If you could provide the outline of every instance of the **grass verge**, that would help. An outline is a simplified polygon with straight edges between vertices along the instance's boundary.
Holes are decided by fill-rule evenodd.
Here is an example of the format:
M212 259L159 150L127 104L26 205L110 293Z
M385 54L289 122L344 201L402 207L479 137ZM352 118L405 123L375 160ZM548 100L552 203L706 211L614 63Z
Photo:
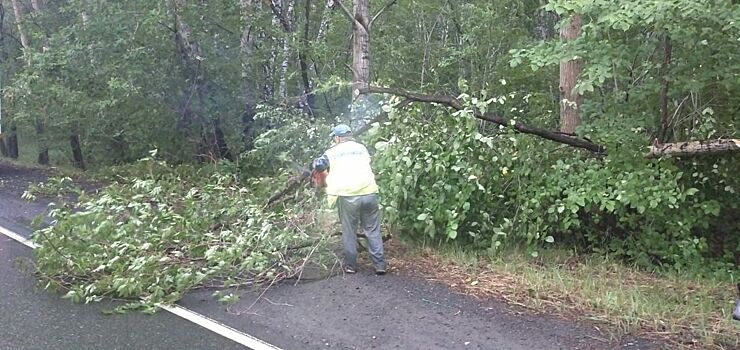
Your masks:
M693 276L648 273L602 257L575 256L569 252L550 250L536 259L527 259L522 252L512 251L501 253L493 257L469 252L453 246L408 248L408 253L395 261L401 269L447 285L461 293L481 299L494 298L538 312L587 321L609 338L619 340L628 335L658 340L671 348L702 349L740 349L740 322L732 321L731 314L736 296L733 282Z

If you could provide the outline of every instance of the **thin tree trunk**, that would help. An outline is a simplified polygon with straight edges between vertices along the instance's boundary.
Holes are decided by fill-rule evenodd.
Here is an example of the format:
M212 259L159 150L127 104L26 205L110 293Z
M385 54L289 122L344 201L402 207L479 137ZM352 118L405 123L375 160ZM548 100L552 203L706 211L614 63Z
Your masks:
M582 69L582 61L579 59L564 60L560 64L560 131L564 133L571 134L575 132L576 127L580 125L580 114L579 107L581 106L582 96L574 91L577 81ZM580 35L581 19L580 15L573 15L570 19L569 23L561 28L560 35L562 41L571 41L575 39Z
M283 46L282 55L283 60L281 64L279 85L278 86L278 97L284 100L287 98L287 77L291 53L290 40L292 33L292 24L293 12L295 0L286 0L288 3L287 10L282 12L282 18L278 18L278 22L283 21L283 25L286 30L286 35L282 42ZM281 9L285 9L285 3L281 1Z
M19 5L18 0L10 0L13 8L15 19L17 25L22 46L24 50L28 50L30 46L29 42L28 37L23 27L22 20L23 16L20 4ZM26 59L30 65L30 54L27 52L25 52L24 55Z
M538 9L535 20L535 26L534 30L535 34L535 38L542 40L547 40L555 37L556 32L555 27L559 18L559 17L556 13L544 10L545 9Z
M37 136L37 140L40 144L39 145L40 149L38 155L37 162L42 165L49 165L48 147L46 144L45 135L46 127L45 123L41 120L36 119L36 124L36 128L35 128Z
M244 25L240 42L240 47L242 55L242 69L244 78L242 82L243 88L244 108L241 119L242 125L242 136L245 149L249 150L253 149L255 133L254 126L254 118L256 115L256 97L255 88L257 87L250 75L251 71L251 63L254 46L253 35L252 31L253 27L249 22L250 12L254 7L250 0L240 0L240 3Z
M661 143L665 143L670 136L669 129L668 93L669 87L669 82L667 78L669 71L669 67L671 59L672 50L671 37L666 33L663 39L664 58L660 69L661 73L660 109L660 119L658 137L658 141Z
M35 127L40 150L39 151L37 160L40 165L49 165L48 147L45 140L46 126L45 117L45 111L41 109L41 117L36 116ZM22 17L23 15L18 0L11 0L13 6L20 37L21 37L21 43L24 49L24 55L26 59L27 66L30 70L31 64L31 55L30 50L32 50L27 34L22 25ZM38 12L41 11L39 2L35 0L32 0L31 3L34 10Z
M190 86L182 102L180 118L177 125L187 138L192 122L198 120L201 124L197 159L206 154L219 157L228 153L224 137L220 145L216 134L222 134L217 117L205 117L205 106L210 97L209 91L205 77L205 59L198 44L192 37L192 29L182 18L180 14L181 9L184 4L184 0L167 0L168 10L173 17L176 30L175 40L182 56L185 69ZM194 99L198 102L194 109L193 104ZM220 151L221 146L225 148L225 152Z
M221 122L220 118L214 118L213 121L214 134L216 146L218 149L218 154L220 158L224 158L234 162L234 158L228 147L223 129L221 127Z
M4 67L6 62L7 58L5 54L5 26L4 28L5 20L5 10L4 5L2 1L0 1L0 67ZM0 70L0 154L5 157L9 156L8 149L6 144L5 137L2 132L3 111L2 102L3 95L2 91L4 79L4 70Z
M76 122L72 129L72 133L70 136L70 144L72 151L73 159L73 163L76 168L83 170L87 169L86 168L81 147L79 132L79 126Z
M368 90L370 81L370 30L369 7L369 0L354 0L353 16L352 63L352 71L353 75L352 88L352 94L353 100L351 116L353 127L361 127L364 123L364 119L366 116L368 100L366 95L361 92Z
M301 78L302 76L305 104L305 108L310 115L314 115L315 101L315 97L313 93L312 86L309 76L309 67L307 61L306 53L309 48L310 20L311 0L306 0L305 3L306 4L304 13L305 15L304 30L301 48L298 54L299 58L299 63L301 70Z
M26 51L29 46L28 38L22 24L22 12L17 0L10 0L13 8L16 24L18 28L21 43L24 50L24 54L27 64L30 64L30 55ZM11 121L10 133L8 136L7 149L8 156L14 159L17 159L19 155L19 151L17 133L17 127L15 121Z
M8 153L10 158L17 159L19 156L18 138L17 133L17 127L15 123L11 123L11 131L8 137Z

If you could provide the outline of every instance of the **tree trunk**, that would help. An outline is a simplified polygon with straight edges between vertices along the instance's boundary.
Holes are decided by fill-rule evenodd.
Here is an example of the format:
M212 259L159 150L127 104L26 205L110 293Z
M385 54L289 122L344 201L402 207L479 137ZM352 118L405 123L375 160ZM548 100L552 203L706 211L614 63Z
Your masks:
M221 123L220 118L214 118L213 122L214 134L216 145L218 149L218 153L220 158L224 158L234 162L234 158L228 147L225 137L225 135L221 127Z
M8 150L5 141L5 137L2 132L2 117L3 117L2 100L3 96L2 91L4 78L4 70L0 70L0 154L5 157L9 156L8 155ZM5 37L5 29L4 25L5 13L5 9L2 1L0 1L0 48L3 48L0 51L0 67L4 67L6 60L4 41Z
M201 124L200 132L201 136L198 142L199 153L195 158L199 158L205 154L218 157L229 154L224 137L219 144L217 133L223 135L218 122L218 117L207 116L206 102L210 100L210 94L205 77L206 75L205 60L199 45L192 37L192 29L182 18L180 12L185 0L167 0L168 10L173 17L176 30L175 40L181 54L186 74L185 82L189 85L180 107L181 114L177 125L187 138L192 122L197 121ZM225 152L220 152L220 147L225 147ZM195 99L198 104L193 105Z
M74 166L79 169L83 170L87 169L84 161L83 156L78 128L78 126L74 126L72 132L70 136L70 145L72 150L73 162Z
M575 132L576 127L580 125L579 107L581 106L582 96L574 91L578 77L581 73L582 67L582 61L578 59L563 60L560 64L560 131L564 133L571 134ZM561 28L560 33L561 40L566 42L574 40L580 35L581 19L580 15L573 15L570 19L569 23Z
M48 148L45 135L46 131L46 126L43 120L37 118L36 123L36 131L37 141L39 145L39 151L38 155L37 162L42 165L49 165L49 161Z
M651 147L647 157L654 158L664 156L694 156L707 154L735 153L740 152L740 139L721 139L717 140L710 140L669 143L664 144L657 141Z
M24 51L29 49L30 45L27 35L23 27L22 20L23 15L22 12L21 7L17 0L10 0L13 8L15 19L17 25L22 46ZM30 64L30 54L26 52L24 55Z
M353 16L352 63L352 71L353 75L352 88L352 93L353 101L351 115L351 125L356 128L363 126L368 106L368 97L361 92L368 90L370 81L370 31L369 8L369 0L354 0Z
M46 131L45 113L44 113L43 109L39 112L43 115L39 118L37 115L35 123L35 128L37 135L37 140L40 149L37 160L39 164L45 165L49 165L48 147L46 144L44 135ZM22 11L18 0L11 0L15 15L21 41L24 51L27 67L31 68L31 49L29 40L27 34L24 30L22 23ZM38 1L32 0L32 6L35 11L40 11L40 5Z
M185 89L183 99L180 103L177 124L177 129L187 138L190 134L190 128L194 119L198 119L198 114L193 109L193 96L197 95L202 83L201 58L200 48L195 42L191 41L192 32L190 27L181 19L180 14L181 8L183 4L183 0L167 0L168 11L173 19L175 30L175 41L179 50L181 55L186 76L185 80L188 87Z
M7 145L9 157L15 159L19 158L18 136L17 135L17 127L15 123L11 123L11 131L8 137L8 141Z
M535 38L542 40L546 40L554 38L556 34L555 27L557 23L559 17L556 13L542 9L538 9L535 20L535 26L534 30L535 34Z
M298 53L303 85L303 96L302 101L305 101L303 109L313 116L314 115L315 101L315 97L313 93L311 81L309 77L309 69L306 52L308 51L310 43L309 39L310 29L310 18L311 2L310 0L306 0L306 4L304 12L305 18L303 38L302 37L301 48Z
M278 88L278 94L279 98L285 100L287 97L287 78L291 54L290 39L292 35L292 24L293 12L295 0L284 0L288 1L287 10L283 11L278 19L283 22L283 25L286 30L285 37L282 43L283 45L282 60L280 72L280 78ZM285 3L281 1L281 12L285 7Z
M663 39L664 58L660 69L661 75L660 108L660 120L658 128L658 142L663 143L669 139L669 124L668 97L669 83L668 79L670 60L671 62L672 46L670 36L666 33Z
M27 51L30 44L22 23L22 13L20 5L17 0L10 0L13 8L16 23L19 33L21 44L24 50L24 56L28 65L30 65L30 55ZM17 134L17 127L14 121L12 122L10 135L8 137L7 147L9 156L14 159L17 159L19 154Z
M240 4L242 11L242 16L245 23L240 42L240 46L242 55L243 86L244 110L241 117L242 127L242 136L245 150L253 150L255 133L254 126L254 118L256 115L256 103L257 95L255 91L257 86L251 78L250 74L252 71L250 63L252 59L252 54L254 50L253 27L249 22L250 15L253 5L250 0L240 0Z

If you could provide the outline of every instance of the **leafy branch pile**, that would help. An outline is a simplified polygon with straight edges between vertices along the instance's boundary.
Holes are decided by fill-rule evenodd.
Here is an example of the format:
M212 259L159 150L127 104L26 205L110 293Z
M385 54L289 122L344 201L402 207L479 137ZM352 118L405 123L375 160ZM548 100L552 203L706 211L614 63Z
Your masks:
M104 298L123 299L130 301L116 310L141 309L146 312L155 312L157 303L174 303L190 289L211 287L257 286L299 276L308 259L324 253L327 240L308 232L318 232L316 216L303 212L300 204L293 209L278 213L262 211L264 200L247 187L241 186L235 177L221 167L172 167L162 162L146 159L132 166L137 176L123 176L93 196L81 198L79 205L64 205L50 212L57 225L36 232L33 239L42 246L36 251L38 271L48 286L66 291L65 297L75 301L93 302ZM230 294L222 296L222 302L235 297Z

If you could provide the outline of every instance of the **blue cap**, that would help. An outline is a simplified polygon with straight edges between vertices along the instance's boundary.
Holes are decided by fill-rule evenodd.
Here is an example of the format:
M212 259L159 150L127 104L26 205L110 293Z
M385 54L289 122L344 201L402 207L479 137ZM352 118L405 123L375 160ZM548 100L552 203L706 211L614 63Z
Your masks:
M342 137L347 136L352 134L352 130L351 129L348 125L344 124L338 124L333 128L331 134L330 132L330 137L334 137L337 136Z

